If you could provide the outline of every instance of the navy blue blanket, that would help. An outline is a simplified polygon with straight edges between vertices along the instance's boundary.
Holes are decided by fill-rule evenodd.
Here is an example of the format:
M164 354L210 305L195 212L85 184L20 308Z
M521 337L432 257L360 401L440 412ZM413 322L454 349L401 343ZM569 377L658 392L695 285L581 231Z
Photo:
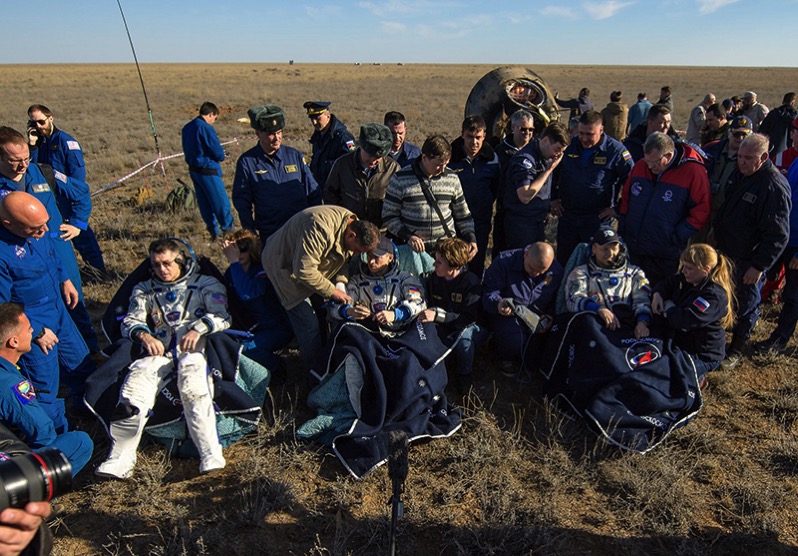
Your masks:
M249 365L244 373L240 373L242 360L240 344L223 332L207 335L205 354L214 385L214 405L217 415L217 426L222 444L226 446L237 440L257 425L261 415L261 407L269 378L268 370L256 364ZM141 355L141 345L122 338L105 350L111 357L86 380L85 402L104 425L107 431L119 398L119 391L127 374L129 364ZM153 411L145 429L157 441L161 442L162 435L171 439L169 445L174 450L179 449L179 455L195 455L196 449L188 437L184 424L183 411L174 371L172 378L157 395ZM180 422L181 426L173 429L167 425Z
M400 337L386 338L356 323L344 323L335 333L327 359L326 371L309 396L308 405L320 415L301 427L298 436L326 441L349 472L358 480L388 459L388 433L394 430L404 431L411 442L424 438L448 437L460 428L461 412L449 404L444 393L448 378L443 360L452 348L439 339L435 324L414 322Z
M688 423L703 406L695 368L691 357L666 341L658 338L635 339L633 331L627 327L612 331L604 327L595 314L585 312L560 318L553 328L541 368L546 380L544 391L560 408L569 409L581 416L601 435L610 442L623 448L644 453L656 447L673 430Z

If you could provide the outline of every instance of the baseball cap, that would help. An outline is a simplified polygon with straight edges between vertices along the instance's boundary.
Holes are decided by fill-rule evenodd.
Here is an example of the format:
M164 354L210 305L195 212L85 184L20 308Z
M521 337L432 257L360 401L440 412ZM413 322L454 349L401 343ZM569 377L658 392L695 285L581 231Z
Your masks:
M602 226L596 232L591 240L591 244L596 244L602 246L612 243L620 243L621 240L617 233L611 228Z

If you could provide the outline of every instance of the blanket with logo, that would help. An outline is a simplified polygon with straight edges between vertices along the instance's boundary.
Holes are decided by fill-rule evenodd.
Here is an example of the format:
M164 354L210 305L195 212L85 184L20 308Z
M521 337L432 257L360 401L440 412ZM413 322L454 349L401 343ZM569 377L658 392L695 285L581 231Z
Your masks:
M703 406L695 368L691 357L665 340L654 338L635 339L633 329L623 327L613 331L603 326L594 313L584 312L562 316L553 327L541 367L545 380L544 392L560 409L583 417L596 432L611 443L628 450L644 453L656 447L676 428L686 425Z

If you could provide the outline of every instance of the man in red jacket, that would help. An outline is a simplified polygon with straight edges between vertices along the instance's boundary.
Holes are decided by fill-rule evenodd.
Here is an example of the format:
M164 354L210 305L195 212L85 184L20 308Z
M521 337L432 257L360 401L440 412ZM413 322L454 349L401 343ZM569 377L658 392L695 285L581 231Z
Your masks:
M644 157L636 163L623 188L620 210L619 231L627 243L631 261L642 268L653 285L677 271L680 254L692 236L705 225L710 213L710 194L708 178L702 159L696 150L685 144L676 144L666 133L654 132L644 142Z

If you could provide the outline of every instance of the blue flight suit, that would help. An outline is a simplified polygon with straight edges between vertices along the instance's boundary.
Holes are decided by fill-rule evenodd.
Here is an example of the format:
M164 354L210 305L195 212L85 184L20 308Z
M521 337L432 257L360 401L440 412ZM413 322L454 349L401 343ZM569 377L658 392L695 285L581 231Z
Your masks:
M225 285L237 295L250 318L255 321L255 326L250 331L254 337L245 343L243 354L260 363L272 372L280 365L280 357L274 353L288 344L294 336L290 326L286 326L287 314L275 296L266 296L267 280L260 263L252 263L247 271L239 262L233 262L224 273Z
M552 199L559 199L563 207L563 215L559 218L557 234L557 258L563 266L567 264L568 258L579 243L588 242L602 222L598 215L603 209L616 206L623 186L634 165L632 157L623 144L604 133L599 143L591 149L584 149L578 137L574 138L563 154L563 159L555 172Z
M354 137L348 130L344 124L337 119L335 115L331 115L327 130L322 132L315 130L309 141L313 148L311 160L309 167L317 183L322 187L325 183L335 161L341 156L355 149L357 145Z
M48 234L39 239L28 239L14 235L4 227L0 227L0 302L14 302L22 304L31 323L34 338L46 327L56 335L59 341L46 355L34 341L31 351L23 355L19 362L23 374L32 381L43 409L47 412L58 431L65 423L63 399L57 398L59 387L59 368L63 370L63 380L69 390L73 403L81 403L85 378L96 369L85 342L68 313L62 295L61 284L69 278L57 252L57 245Z
M508 162L505 176L506 182L503 199L504 221L504 233L507 248L512 249L522 248L532 243L545 240L545 223L550 207L552 175L534 198L529 203L523 204L517 194L518 188L533 183L546 169L546 163L540 151L538 139L534 139L524 147L516 152Z
M511 361L520 359L526 333L522 325L512 316L503 316L498 314L498 305L502 298L511 298L517 303L532 309L540 315L552 313L557 292L562 281L564 270L556 259L547 271L536 277L530 277L524 269L524 248L502 252L495 258L485 273L482 295L482 306L494 335L494 341L501 360Z
M53 133L50 138L41 137L34 148L30 150L32 163L41 163L50 165L54 169L83 184L87 184L85 164L80 144L71 136L55 127ZM97 269L105 271L105 264L102 253L95 234L88 222L88 214L85 221L71 221L73 199L68 195L56 191L56 196L59 209L63 218L69 220L70 224L82 230L79 236L73 239L72 243L86 263ZM80 185L74 194L87 197L90 206L90 194L88 185Z
M400 150L395 153L392 152L388 154L403 168L411 164L417 158L421 156L421 149L417 146L406 141L404 141Z
M199 115L182 128L182 144L185 160L189 167L191 180L194 184L198 207L203 220L212 237L232 230L234 223L229 200L221 177L222 173L220 163L225 160L225 152L212 125L207 122Z
M23 440L33 449L55 447L64 453L72 467L72 475L75 476L90 460L93 450L93 441L84 431L68 431L65 418L60 422L54 422L37 399L37 393L30 381L24 378L17 366L0 356L0 420L4 425L16 429Z
M88 194L88 185L56 171L55 180L57 191L53 191L38 166L30 164L24 177L24 186L0 174L0 199L12 191L24 191L36 197L45 207L50 217L48 234L52 239L67 275L78 292L79 301L75 308L68 311L89 348L93 352L99 352L100 348L96 334L92 327L91 318L85 305L79 269L76 257L71 243L60 238L60 227L66 217L70 224L82 229L86 228L91 210L91 200ZM70 200L70 211L67 216L63 217L56 202L57 195L61 195Z
M452 155L448 166L459 178L465 199L471 213L474 223L478 251L474 258L468 263L468 269L481 279L484 272L485 259L491 228L494 204L498 190L501 170L498 157L490 146L485 142L475 157L469 160L465 154L462 136L452 142Z
M302 153L291 147L281 146L273 156L267 156L259 144L241 155L237 162L232 194L233 203L238 213L243 228L257 231L264 246L268 237L277 230L295 214L306 208L321 204L321 191L309 168L305 162Z

